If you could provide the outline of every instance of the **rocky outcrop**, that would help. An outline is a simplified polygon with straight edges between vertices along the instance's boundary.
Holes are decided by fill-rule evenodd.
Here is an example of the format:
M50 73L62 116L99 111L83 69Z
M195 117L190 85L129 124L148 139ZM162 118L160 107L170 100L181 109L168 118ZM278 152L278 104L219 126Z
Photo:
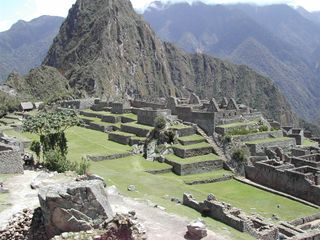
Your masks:
M42 212L40 208L33 210L29 209L25 209L22 211L14 215L10 220L8 224L4 229L0 231L0 240L7 240L11 239L20 240L48 240L43 222L42 216Z
M76 232L90 230L96 228L101 224L112 219L113 215L102 180L93 180L91 181L84 181L72 182L65 184L50 186L39 190L39 199L41 208L43 213L44 223L48 237L52 237L60 234L64 232Z
M155 35L153 31L133 9L129 0L78 0L71 9L43 63L56 68L67 78L74 92L79 97L88 96L122 98L128 95L146 97L146 96L163 97L172 95L183 96L189 95L191 90L195 92L202 98L223 97L232 97L240 100L245 104L261 110L269 116L287 123L295 121L295 116L291 111L290 107L282 95L270 80L256 73L248 67L234 65L206 55L196 54L188 54L168 43L161 42Z

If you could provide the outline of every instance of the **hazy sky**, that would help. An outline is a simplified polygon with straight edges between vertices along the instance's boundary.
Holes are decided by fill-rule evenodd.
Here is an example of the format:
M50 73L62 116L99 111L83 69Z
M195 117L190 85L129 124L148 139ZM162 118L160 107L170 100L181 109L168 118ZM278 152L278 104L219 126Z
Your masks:
M0 31L4 31L10 28L11 25L21 19L22 19L27 21L42 15L47 15L66 16L70 7L77 0L0 0ZM260 4L285 3L289 4L293 6L302 6L306 9L310 11L320 11L320 0L203 0L203 2L210 3L251 3ZM150 3L155 0L131 0L135 8L140 10L146 7ZM187 2L182 0L171 0L171 2ZM192 2L196 0L186 0L188 2ZM163 2L169 2L169 0L163 0Z

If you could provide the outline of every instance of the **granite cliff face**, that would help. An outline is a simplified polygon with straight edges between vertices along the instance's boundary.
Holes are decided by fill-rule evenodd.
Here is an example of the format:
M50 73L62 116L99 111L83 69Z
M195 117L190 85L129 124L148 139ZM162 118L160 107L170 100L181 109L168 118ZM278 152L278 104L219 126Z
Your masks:
M247 67L234 65L206 55L196 54L188 54L169 43L163 43L155 35L149 25L145 23L139 15L135 13L129 0L78 0L71 9L43 63L56 68L69 80L69 84L77 97L93 96L119 98L128 95L146 97L165 97L170 95L183 96L188 96L192 90L204 98L228 96L226 97L234 97L240 101L259 109L270 116L285 123L296 121L289 105L279 91L270 80L258 74Z

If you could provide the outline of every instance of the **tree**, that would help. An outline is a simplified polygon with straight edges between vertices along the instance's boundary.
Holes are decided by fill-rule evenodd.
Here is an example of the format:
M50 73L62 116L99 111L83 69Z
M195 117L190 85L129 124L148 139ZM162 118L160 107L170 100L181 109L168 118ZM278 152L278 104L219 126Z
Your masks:
M74 110L65 109L67 110L61 110L50 112L42 112L34 116L27 118L23 123L23 131L35 134L40 137L40 143L33 142L31 150L35 152L39 157L41 152L43 156L45 165L49 170L61 172L72 170L77 171L78 165L69 161L66 156L68 151L67 140L65 135L65 131L70 128L75 126L79 126L82 122Z

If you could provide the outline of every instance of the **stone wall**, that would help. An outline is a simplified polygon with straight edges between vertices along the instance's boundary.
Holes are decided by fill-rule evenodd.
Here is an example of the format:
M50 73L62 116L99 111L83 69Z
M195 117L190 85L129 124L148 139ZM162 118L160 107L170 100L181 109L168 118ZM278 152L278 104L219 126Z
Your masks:
M278 147L283 149L284 150L289 150L294 147L296 146L296 144L295 139L291 138L287 138L289 139L276 141L271 142L267 142L254 144L255 143L250 144L246 144L249 148L251 155L258 155L262 153L264 153L265 149L269 148Z
M319 180L320 171L316 169L305 169L304 172L300 172L304 169L296 168L292 165L278 165L269 163L273 161L266 161L262 162L257 162L252 166L245 166L245 174L248 179L259 184L269 187L278 191L284 192L294 196L305 200L315 204L320 205L320 192L319 181L316 185L315 181ZM315 173L318 171L318 174Z
M121 134L113 133L109 133L108 138L110 140L114 142L115 142L125 145L129 145L129 144L131 140L131 136L119 135Z
M197 202L192 196L188 194L183 194L183 204L188 207L192 208L201 213L216 220L220 221L231 227L232 227L241 232L246 232L258 239L265 240L271 240L278 239L279 234L279 230L273 225L267 223L260 219L245 215L241 210L233 207L229 205L222 202L217 201L213 195L212 197L213 199L202 201L204 202Z
M262 139L264 139L272 137L276 138L283 137L283 132L280 130L276 131L268 132L263 132L251 134L238 136L233 136L232 139L243 142L247 142L254 141Z
M60 103L61 107L66 108L68 108L82 110L91 108L94 104L96 100L96 99L91 98L89 99L79 99L75 100L61 101Z
M180 176L194 174L209 172L223 168L223 161L221 160L217 160L207 161L192 163L183 163L183 164L172 161L166 159L165 162L172 166L173 168L173 172Z
M138 117L138 123L141 124L145 125L154 126L154 122L157 117L161 116L165 118L170 115L171 115L171 111L167 109L159 109L155 110L150 108L142 108L144 109L139 109L137 113Z
M135 100L131 101L131 106L135 108L151 108L155 110L158 109L164 109L166 108L165 104L159 103L153 103L145 101L138 100Z
M24 170L23 167L23 161L22 161L20 153L18 151L10 150L6 150L4 151L0 151L0 174L22 174Z
M181 148L173 147L174 154L179 157L182 158L187 158L191 157L204 155L209 154L213 152L213 150L211 146L207 146L209 147L204 147L192 149L185 149Z
M309 166L320 169L320 160L316 161L316 159L305 159L298 157L292 157L291 159L291 163L295 165L295 167L308 166Z
M134 134L138 136L139 137L145 137L149 134L150 130L136 127L123 124L122 124L120 129L121 129L122 132L126 132Z

